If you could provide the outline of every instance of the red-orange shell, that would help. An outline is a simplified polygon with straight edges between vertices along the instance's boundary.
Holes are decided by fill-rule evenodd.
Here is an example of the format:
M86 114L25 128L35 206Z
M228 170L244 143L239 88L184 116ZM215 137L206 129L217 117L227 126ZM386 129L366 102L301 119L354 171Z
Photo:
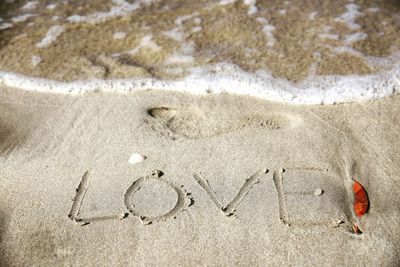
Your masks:
M353 185L354 201L354 211L356 215L356 216L361 217L368 211L369 207L369 202L367 193L363 186L358 182L354 181Z

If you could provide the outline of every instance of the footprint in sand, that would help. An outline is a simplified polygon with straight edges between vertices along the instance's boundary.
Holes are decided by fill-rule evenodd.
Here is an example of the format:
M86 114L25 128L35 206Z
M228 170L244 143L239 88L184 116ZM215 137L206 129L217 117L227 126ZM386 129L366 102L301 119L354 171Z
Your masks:
M269 112L262 114L234 114L222 113L218 110L210 110L204 111L196 107L184 108L156 107L148 110L148 116L147 121L155 130L172 137L182 136L191 139L198 139L216 136L226 133L235 131L246 128L253 128L271 130L285 129L296 124L300 120L293 116L280 113Z

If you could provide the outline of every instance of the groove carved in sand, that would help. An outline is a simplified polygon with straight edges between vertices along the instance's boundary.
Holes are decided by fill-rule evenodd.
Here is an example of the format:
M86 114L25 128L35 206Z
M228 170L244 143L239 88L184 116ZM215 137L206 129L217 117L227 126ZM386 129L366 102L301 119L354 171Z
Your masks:
M103 216L89 217L82 217L80 214L80 209L89 185L89 173L88 171L84 174L80 183L76 190L76 194L68 216L72 220L82 225L86 225L97 221L114 220L120 220L128 217L129 213L139 218L145 225L168 220L174 218L182 211L192 205L194 201L190 194L184 188L184 186L178 186L173 183L162 178L164 174L159 170L155 170L152 174L144 177L141 177L133 182L131 186L129 186L124 196L124 203L128 211L117 214ZM146 216L134 210L134 206L131 200L133 196L148 179L155 179L160 182L164 183L174 190L177 194L178 198L176 205L168 212L164 214L156 216Z
M104 216L88 217L81 217L80 214L80 209L84 198L88 189L89 185L89 172L87 171L83 176L81 181L77 189L76 190L76 194L69 214L68 215L69 218L75 222L81 224L81 225L85 225L89 224L93 222L102 221L108 220L119 219L119 220L127 217L127 213L123 213Z
M194 177L198 183L207 193L213 202L226 216L230 216L234 215L237 207L244 198L249 192L252 187L256 184L260 182L261 176L269 172L266 168L258 171L248 178L240 189L236 196L235 196L233 200L226 205L225 206L221 203L220 203L212 189L207 179L206 179L199 173L194 174Z
M273 180L278 194L279 212L279 217L281 221L285 224L290 226L290 221L288 212L287 207L286 197L284 192L283 183L283 175L284 169L279 169L274 171L273 176Z
M138 218L145 225L165 221L175 218L183 211L194 204L194 200L191 195L185 189L183 185L179 186L174 183L163 178L164 174L161 170L155 170L150 175L138 178L127 189L124 195L124 204L127 211L112 215L92 217L82 217L80 213L80 209L89 185L89 171L84 174L80 183L76 190L76 194L68 217L72 220L82 225L86 225L96 221L115 220L120 220L126 218L130 214ZM296 190L299 185L295 186L295 191L284 187L284 173L287 171L306 171L306 179L316 179L309 173L318 173L317 180L326 175L327 169L317 168L301 168L276 169L273 173L272 178L277 192L278 200L278 210L279 218L285 225L305 227L315 225L324 225L330 227L337 227L344 223L341 213L340 200L340 194L335 193L335 190L342 190L330 187L328 183L323 183L322 188L316 188L310 191L309 180L303 180L304 184L308 188L302 191ZM168 212L153 216L148 216L135 208L133 197L150 178L167 186L177 194L177 199L173 208L170 208ZM207 179L198 172L194 174L194 178L197 182L206 192L216 207L226 216L230 216L235 215L236 209L255 184L259 183L263 175L268 173L269 169L260 169L248 178L231 201L225 205L218 200ZM311 202L304 202L307 209L298 212L297 209L302 209L304 205L299 206L299 201L313 201ZM297 183L302 181L296 173L292 182ZM308 207L316 206L318 209L313 212L307 211ZM293 199L288 202L288 197Z
M162 178L164 174L162 171L156 170L149 176L142 177L133 182L133 183L127 190L124 196L124 201L125 205L129 212L135 216L139 217L144 224L148 224L155 223L168 220L174 218L182 211L188 207L193 203L193 199L190 197L190 193L187 193L183 186L178 186L173 183ZM158 216L146 216L134 210L134 206L131 200L132 197L148 179L155 179L166 184L177 193L178 199L173 209L166 213Z
M326 189L317 188L313 190L301 191L287 191L284 185L284 173L289 170L290 171L299 171L316 172L320 173L321 177L324 177L324 173L326 173L329 169L309 167L311 168L295 167L294 168L280 169L275 170L273 174L273 179L275 187L277 192L278 198L278 206L279 218L281 222L288 226L302 226L323 225L331 227L339 227L344 221L343 219L334 216L329 218L320 219L313 219L307 215L301 214L301 218L292 218L289 211L290 203L288 205L288 196L291 196L297 202L301 200L301 198L306 197L315 199L315 201L318 201L318 198L325 194ZM323 209L314 211L317 214L325 214L327 211L330 216L330 212L334 207L324 206ZM313 207L310 202L310 207ZM293 206L292 209L293 212Z
M230 114L222 114L217 111L210 111L206 112L201 109L192 107L188 108L155 107L148 110L148 116L147 120L154 130L166 135L173 137L179 136L191 139L198 139L216 136L246 128L254 128L272 130L282 129L295 124L296 119L280 113L273 113L257 114L235 117Z

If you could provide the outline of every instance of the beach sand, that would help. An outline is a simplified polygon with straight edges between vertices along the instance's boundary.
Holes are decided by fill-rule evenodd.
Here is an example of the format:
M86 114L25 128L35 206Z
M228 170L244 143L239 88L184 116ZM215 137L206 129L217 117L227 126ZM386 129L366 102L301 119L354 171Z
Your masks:
M182 93L151 90L122 95L98 92L77 96L37 93L2 86L0 94L0 266L54 266L63 265L86 266L170 266L219 265L308 266L312 265L335 266L398 266L400 255L400 200L399 196L400 148L398 142L400 127L400 96L367 102L324 106L300 106L274 103L250 97L223 94L200 96ZM368 193L371 208L361 219L354 216L351 179L359 181ZM355 234L351 227L356 222L363 234ZM133 153L138 162L128 161Z
M344 0L333 1L177 0L137 0L47 1L8 0L0 5L0 266L400 266L400 52L400 1ZM359 218L355 210L354 180L364 186L369 198L369 211Z

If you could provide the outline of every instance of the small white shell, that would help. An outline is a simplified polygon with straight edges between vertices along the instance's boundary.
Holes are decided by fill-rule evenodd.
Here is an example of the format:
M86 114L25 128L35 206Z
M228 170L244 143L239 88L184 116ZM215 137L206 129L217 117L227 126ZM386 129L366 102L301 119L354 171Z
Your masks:
M144 162L142 161L146 160L146 156L142 155L138 153L133 153L130 157L128 161L128 163L133 165L139 163Z

